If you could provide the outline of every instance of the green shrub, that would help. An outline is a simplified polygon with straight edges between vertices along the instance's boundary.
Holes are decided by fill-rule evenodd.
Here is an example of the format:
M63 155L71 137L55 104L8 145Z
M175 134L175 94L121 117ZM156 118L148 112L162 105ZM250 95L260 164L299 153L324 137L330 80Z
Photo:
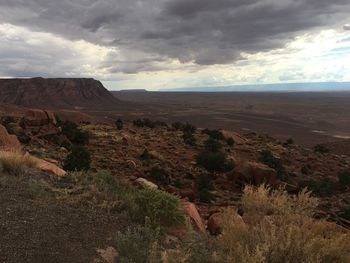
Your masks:
M152 157L148 150L149 149L145 149L142 154L141 153L140 159L145 165L149 165L150 161Z
M183 130L184 124L180 122L176 122L172 124L172 127L176 130Z
M230 138L227 138L226 142L228 146L233 147L235 145L235 141L232 137L228 137Z
M259 159L257 160L267 165L271 168L275 169L280 179L285 179L288 175L285 170L285 169L282 164L281 160L273 156L272 152L269 150L263 150L260 155Z
M146 225L147 226L137 226L133 228L128 228L125 233L118 232L115 239L115 244L119 257L118 262L127 263L146 263L150 262L151 253L155 246L157 246L157 243L160 236L160 232L159 229L155 229L150 226Z
M302 174L307 175L311 174L311 166L309 165L304 165L303 167L302 165L301 172Z
M184 142L185 143L189 145L194 146L196 145L196 139L192 133L188 132L184 132L182 137Z
M121 119L117 119L115 123L116 126L118 130L122 130L123 128L123 121Z
M167 183L169 180L169 176L165 170L157 166L154 166L149 173L149 178L150 178L158 182L165 183Z
M350 170L346 170L342 172L338 175L338 180L341 185L344 186L349 186L350 184Z
M215 152L204 150L196 157L196 161L198 165L203 167L209 171L210 172L216 172L214 171L221 172L226 172L231 170L234 168L234 164L231 162L227 161L226 156L226 154L222 152Z
M218 130L213 130L205 129L201 132L204 134L206 134L210 137L209 138L217 140L225 140L225 137L222 132Z
M206 189L212 191L210 190L214 190L214 187L212 181L212 177L208 174L204 174L200 176L199 177L197 181L197 185L199 190Z
M306 188L311 191L315 194L321 196L326 196L333 195L335 192L335 185L332 181L327 178L323 178L319 181L311 180L303 181L299 183L299 188L300 190Z
M340 216L345 219L349 221L350 221L350 208L346 209L340 212Z
M145 218L149 218L151 224L154 226L168 227L173 226L184 224L185 218L183 212L180 207L180 200L175 196L165 192L158 190L150 189L141 190L138 194L135 201L139 208L139 217Z
M211 138L207 139L204 143L204 146L207 151L217 152L221 150L223 146L222 145L218 140Z
M330 150L326 147L323 145L319 144L314 147L314 152L316 153L325 154L330 152Z
M187 123L182 127L182 131L185 133L189 133L192 134L196 132L196 127L188 123Z
M85 132L81 131L75 123L70 121L66 121L60 124L62 131L62 133L74 144L83 145L88 143L89 141L89 136L87 132Z
M294 140L291 138L290 138L286 140L287 141L283 143L283 146L287 147L294 144Z
M84 170L85 171L90 169L91 157L89 152L84 147L80 146L74 146L71 153L67 156L66 160L65 160L63 168L67 171L80 171Z

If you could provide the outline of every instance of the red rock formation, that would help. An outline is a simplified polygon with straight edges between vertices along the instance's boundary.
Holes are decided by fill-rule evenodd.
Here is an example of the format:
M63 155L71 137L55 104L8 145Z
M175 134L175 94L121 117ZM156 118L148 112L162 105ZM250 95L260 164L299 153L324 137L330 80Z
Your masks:
M199 213L195 204L184 200L182 200L182 206L184 210L184 211L191 219L194 223L197 230L203 233L207 232L206 231L204 223Z
M0 149L3 150L8 150L19 149L21 148L21 144L20 143L15 135L9 135L5 127L0 124Z
M277 172L273 169L264 164L253 162L249 162L243 161L245 162L238 162L234 170L234 177L237 179L243 180L244 182L253 183L256 185L261 185L259 184L266 183L272 185L276 185L277 176Z

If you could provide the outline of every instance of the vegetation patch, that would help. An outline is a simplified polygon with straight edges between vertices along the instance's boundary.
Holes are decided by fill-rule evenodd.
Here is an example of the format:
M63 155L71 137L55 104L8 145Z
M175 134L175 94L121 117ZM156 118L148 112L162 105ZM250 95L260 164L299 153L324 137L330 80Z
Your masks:
M63 168L67 171L86 171L90 169L91 158L90 154L87 150L87 149L81 146L74 146L71 152L67 157L64 163Z
M6 173L11 175L18 176L25 173L27 169L31 168L36 167L37 163L35 159L29 155L23 153L19 151L12 151L8 152L0 151L0 170L1 170Z

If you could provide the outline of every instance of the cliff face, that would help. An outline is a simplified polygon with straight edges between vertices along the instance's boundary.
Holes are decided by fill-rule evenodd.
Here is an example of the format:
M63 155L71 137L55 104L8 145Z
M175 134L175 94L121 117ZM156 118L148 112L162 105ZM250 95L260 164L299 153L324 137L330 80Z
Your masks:
M0 79L0 103L5 103L37 108L41 107L50 108L78 108L76 107L89 108L112 107L118 105L118 100L106 89L103 86L101 82L93 79L54 79L35 78L31 79Z

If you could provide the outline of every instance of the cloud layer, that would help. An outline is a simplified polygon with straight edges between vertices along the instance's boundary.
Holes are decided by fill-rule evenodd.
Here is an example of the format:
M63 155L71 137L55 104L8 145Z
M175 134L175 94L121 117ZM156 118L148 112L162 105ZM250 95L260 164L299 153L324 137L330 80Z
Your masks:
M77 47L82 52L81 43L94 45L96 49L104 49L99 54L101 59L94 57L92 62L94 69L91 74L99 73L109 75L126 73L151 72L166 70L176 70L183 67L195 70L212 65L227 65L246 59L245 54L253 54L282 48L298 36L311 32L332 28L349 29L346 24L350 8L350 2L345 0L182 0L26 0L2 0L0 4L0 24L2 24L2 36L9 33L4 30L5 24L17 29L18 40L0 40L1 64L1 74L15 76L31 75L42 70L48 74L67 74L86 75L86 70L77 70L78 63L87 62L80 59L71 64L67 63L72 57L71 51L77 55ZM44 70L52 60L55 56L58 63L49 71ZM41 45L31 43L32 39L40 35ZM4 62L17 65L4 71ZM61 41L68 45L68 41L72 43L68 49L59 45ZM22 64L35 65L31 69ZM18 49L13 43L19 44Z

